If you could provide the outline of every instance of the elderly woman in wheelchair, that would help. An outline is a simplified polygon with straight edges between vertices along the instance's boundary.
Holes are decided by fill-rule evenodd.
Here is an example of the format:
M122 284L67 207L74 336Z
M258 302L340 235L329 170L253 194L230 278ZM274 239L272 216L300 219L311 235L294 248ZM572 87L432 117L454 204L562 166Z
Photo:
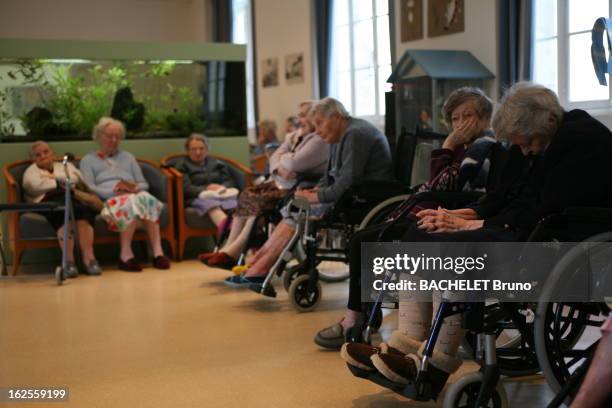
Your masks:
M247 188L239 197L238 205L233 215L229 235L222 248L215 252L204 253L199 255L199 260L210 266L228 269L233 267L247 248L258 218L269 211L273 211L286 194L293 189L304 179L305 175L320 175L324 173L329 151L329 147L314 130L314 126L307 116L312 106L313 101L305 101L299 104L299 119L301 126L294 132L286 136L285 141L270 157L270 176L266 182Z
M392 171L390 150L387 140L379 130L369 123L361 119L351 117L340 102L332 98L326 98L315 103L310 112L310 117L314 124L316 132L331 148L326 173L314 188L298 190L294 195L308 201L311 205L313 214L321 215L328 209L358 180L392 180ZM250 262L251 264L243 275L236 275L228 278L224 281L231 286L246 286L263 283L271 268L295 232L295 223L287 216L276 228L266 243Z
M564 240L568 236L567 225L559 230L546 231L538 221L562 212L569 207L612 207L612 179L597 177L606 171L609 154L612 149L612 134L605 126L581 110L564 111L552 90L537 85L518 83L508 90L492 122L496 136L517 146L527 159L527 166L514 167L509 164L504 171L499 188L489 192L479 206L450 211L441 208L424 210L417 214L418 222L405 230L400 240L408 242L509 242L526 240L535 228L545 234L539 234L538 240L557 238ZM461 313L447 313L433 322L435 328L424 343L431 326L433 312L447 302L440 302L440 293L434 293L434 303L414 302L410 293L403 291L404 300L400 299L399 329L392 334L389 342L378 347L354 343L345 343L340 354L350 366L362 372L376 373L397 386L396 390L407 390L402 386L413 384L422 377L420 373L425 370L431 393L426 397L435 398L448 378L462 364L456 353L465 334ZM413 389L416 397L424 395Z
M483 190L490 184L489 171L493 154L498 149L502 149L496 142L489 128L493 105L489 98L479 89L466 87L455 90L450 94L442 108L443 115L452 130L444 141L442 148L432 151L430 180L416 189L416 193L430 191L447 192ZM407 226L415 222L415 214L425 208L438 207L435 203L420 203L410 206L414 199L410 198L395 210L393 217L404 211L409 213L392 226L386 223L372 226L357 232L351 239L348 250L350 263L350 284L348 306L344 316L340 322L322 330L317 334L314 341L322 347L338 350L344 342L347 331L354 326L360 326L364 323L365 315L361 302L360 264L361 260L361 242L380 240L382 232L386 241L399 238Z

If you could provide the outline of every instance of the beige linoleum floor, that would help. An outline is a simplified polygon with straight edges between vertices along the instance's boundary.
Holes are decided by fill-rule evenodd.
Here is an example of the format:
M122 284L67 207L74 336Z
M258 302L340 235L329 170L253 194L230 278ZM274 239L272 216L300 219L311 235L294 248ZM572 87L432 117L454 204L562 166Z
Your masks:
M170 272L147 269L139 275L107 270L102 277L80 277L60 287L55 287L50 275L0 280L0 387L69 386L70 403L36 404L18 403L16 407L198 407L374 407L379 408L436 406L434 402L426 404L411 402L368 382L352 377L336 352L321 351L312 341L313 335L321 328L338 319L345 303L347 284L324 284L322 305L313 313L299 314L291 309L284 291L275 299L265 298L249 291L231 289L221 283L227 272L215 269L208 269L194 260L174 264ZM506 383L512 407L524 408L545 406L551 394L541 377L535 376L520 382L512 381ZM393 313L386 321L382 335L388 336L397 321ZM474 363L465 363L461 372L475 371Z

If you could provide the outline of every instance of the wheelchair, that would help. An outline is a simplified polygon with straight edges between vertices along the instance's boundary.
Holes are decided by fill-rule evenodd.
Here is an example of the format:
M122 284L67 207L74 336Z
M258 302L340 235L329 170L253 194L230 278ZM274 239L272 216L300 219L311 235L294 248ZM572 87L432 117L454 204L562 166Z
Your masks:
M448 386L443 398L443 407L508 407L508 400L502 385L499 381L500 375L523 375L542 371L548 383L557 395L548 407L556 407L571 401L585 375L597 345L598 328L602 325L610 311L610 298L602 297L600 302L554 302L554 292L584 271L576 269L572 262L584 255L582 246L577 246L566 253L555 265L545 283L539 301L535 303L511 303L455 302L443 300L437 313L424 349L422 362L417 377L413 383L406 385L391 382L379 373L373 373L348 365L350 371L357 377L369 380L404 396L419 401L437 400L445 385L434 380L428 373L430 359L444 318L459 313L464 314L463 325L468 330L464 346L482 367L476 372L468 374ZM541 242L556 239L554 231L570 231L562 238L569 241L595 243L612 242L612 227L612 209L569 208L561 214L550 216L540 221L530 236L527 242ZM504 347L499 347L496 341L500 333L507 328L519 332L514 341ZM598 282L602 287L610 289L610 282Z
M290 303L294 309L300 312L309 312L315 309L321 300L322 292L320 281L325 279L319 269L320 262L327 261L348 263L344 245L357 230L380 222L396 207L398 202L405 200L408 195L400 195L384 200L388 194L382 191L391 191L396 192L404 187L395 184L395 189L378 189L382 195L362 193L372 186L362 185L350 189L336 205L321 218L312 216L312 209L309 203L302 199L293 199L287 204L288 211L296 226L294 233L267 275L263 283L250 285L250 289L265 296L276 297L277 293L270 280L276 275L281 277L284 289L288 292ZM343 275L335 276L327 281L345 280L348 276L348 271ZM297 265L287 268L288 262L297 259ZM327 241L327 245L321 245L323 241ZM339 241L340 247L335 246ZM330 243L330 236L334 242Z

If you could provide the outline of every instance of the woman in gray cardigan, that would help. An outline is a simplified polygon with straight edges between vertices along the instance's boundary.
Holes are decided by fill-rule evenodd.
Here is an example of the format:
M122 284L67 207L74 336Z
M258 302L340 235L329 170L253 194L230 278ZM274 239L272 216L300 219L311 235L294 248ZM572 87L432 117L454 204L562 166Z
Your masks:
M305 174L320 175L324 173L329 153L329 147L314 131L313 125L308 118L308 113L312 105L312 101L304 101L299 106L299 118L301 126L298 130L286 136L285 140L270 158L270 177L267 182L247 189L240 195L237 208L235 212L228 240L219 252L200 254L199 259L210 266L221 267L232 267L241 253L246 247L247 241L256 219L265 210L273 209L279 201L296 182L298 175Z

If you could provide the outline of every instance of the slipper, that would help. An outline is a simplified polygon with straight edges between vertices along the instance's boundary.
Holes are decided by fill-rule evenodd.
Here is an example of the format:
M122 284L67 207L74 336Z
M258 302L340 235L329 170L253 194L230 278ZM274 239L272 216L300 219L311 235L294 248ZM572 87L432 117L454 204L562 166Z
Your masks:
M212 267L230 270L236 265L237 260L233 258L226 253L220 252L212 257L208 259L207 265Z

